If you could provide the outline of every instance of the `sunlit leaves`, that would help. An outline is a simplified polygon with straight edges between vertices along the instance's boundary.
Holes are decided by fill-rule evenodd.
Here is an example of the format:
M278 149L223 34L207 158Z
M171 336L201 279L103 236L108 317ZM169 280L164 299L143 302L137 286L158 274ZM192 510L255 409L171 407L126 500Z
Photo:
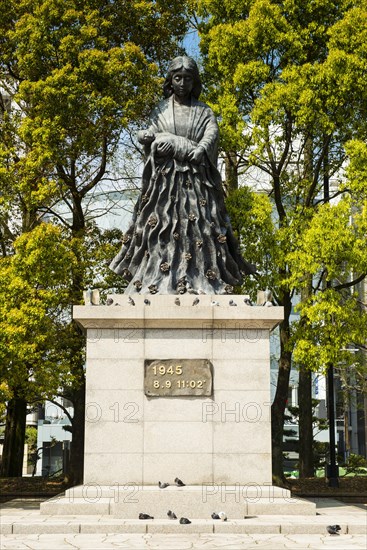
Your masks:
M275 258L277 251L282 252L277 241L279 236L272 219L272 204L267 196L253 192L247 186L242 188L230 194L226 202L227 207L233 229L237 237L243 244L243 253L247 261L256 265L259 276L255 281L247 281L245 286L247 291L253 293L253 299L256 299L256 292L260 285L263 289L275 285L274 274L274 263L281 260L279 257Z
M367 273L367 202L362 208L353 210L351 200L347 197L335 205L324 204L319 206L309 223L299 235L296 249L287 255L292 275L289 281L292 285L297 286L307 274L312 276L324 272L324 280L329 282L336 281L347 281L350 274Z
M301 330L317 333L319 326L316 316L318 310L326 326L332 317L326 314L328 300L341 320L338 326L343 335L331 333L322 340L323 352L334 362L340 347L349 338L359 344L363 343L362 331L364 320L352 280L361 280L367 272L367 230L366 221L367 171L366 125L367 115L367 8L365 2L321 0L306 2L299 0L253 0L248 2L201 0L199 4L204 18L200 28L204 61L210 84L208 96L221 118L222 147L226 151L237 151L242 174L241 183L246 183L255 167L257 188L268 191L266 199L274 208L265 225L259 222L259 208L247 191L229 198L228 202L234 224L242 239L244 256L258 266L257 284L262 288L271 287L278 296L302 295L305 307L300 306ZM296 344L298 362L317 369L318 338L308 337L298 343L295 337L287 347L287 353ZM306 353L309 346L311 361L303 360L301 349ZM328 205L330 194L339 197ZM326 364L326 358L322 357L321 366ZM261 205L265 214L267 210L265 203Z
M307 323L302 322L295 327L294 340L295 345L293 353L295 361L313 370L326 370L330 365L346 367L361 359L348 350L351 342L364 342L367 331L367 312L356 306L356 297L339 294L329 289L314 295L308 300L300 304L297 308L303 319L308 319Z
M76 259L60 229L48 224L42 224L35 229L19 237L15 243L15 254L0 261L0 360L2 379L7 381L8 387L21 389L29 400L33 396L51 395L61 384L71 382L70 365L64 359L65 333L69 319L64 311L69 305L69 295L70 273Z
M353 195L362 200L367 198L367 142L360 140L352 140L346 144L346 148L349 158L349 163L347 169L347 175L348 177L344 187L351 190Z

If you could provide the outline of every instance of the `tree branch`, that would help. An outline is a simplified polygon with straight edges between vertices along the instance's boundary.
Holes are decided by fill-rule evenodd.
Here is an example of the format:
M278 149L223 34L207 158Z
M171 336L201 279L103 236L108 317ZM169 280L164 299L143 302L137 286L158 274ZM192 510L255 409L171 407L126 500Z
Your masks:
M96 175L84 188L79 191L81 199L92 189L93 189L102 178L106 170L107 160L107 138L105 137L103 138L102 155L101 164L99 169Z
M65 407L58 402L52 399L46 399L50 402L54 404L60 408L65 413L71 424L72 426L73 424L73 418L70 414ZM62 397L61 394L60 397Z
M47 207L42 207L40 210L40 212L47 212L58 219L63 225L69 229L71 229L72 226L66 222L66 220L60 215L51 208Z
M307 196L305 203L306 207L310 206L319 180L319 175L322 163L326 154L328 150L331 139L331 135L328 135L323 144L322 151L319 157L315 167L314 173L314 177Z
M362 275L350 282L337 285L333 287L332 286L333 290L339 290L352 287L361 282L362 282L367 275L367 273L363 273Z

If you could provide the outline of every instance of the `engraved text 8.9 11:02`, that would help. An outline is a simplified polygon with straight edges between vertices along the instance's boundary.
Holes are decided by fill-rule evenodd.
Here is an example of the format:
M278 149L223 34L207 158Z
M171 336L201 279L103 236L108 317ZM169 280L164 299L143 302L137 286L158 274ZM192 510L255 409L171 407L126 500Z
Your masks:
M212 365L210 361L206 359L165 359L163 360L145 360L144 385L145 394L150 397L199 396L210 396L212 393Z

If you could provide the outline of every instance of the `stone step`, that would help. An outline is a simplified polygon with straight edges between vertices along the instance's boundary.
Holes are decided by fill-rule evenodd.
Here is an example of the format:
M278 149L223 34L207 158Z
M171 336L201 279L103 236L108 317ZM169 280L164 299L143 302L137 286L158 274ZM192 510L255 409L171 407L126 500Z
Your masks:
M136 486L102 487L95 485L85 485L70 489L63 495L59 495L40 504L40 512L44 515L108 515L112 517L132 520L138 518L139 513L143 512L160 519L166 519L167 511L172 509L177 516L192 517L207 520L213 512L219 512L224 510L228 517L234 519L242 519L246 516L273 515L307 515L316 516L316 504L300 498L291 498L289 492L278 487L266 486L255 492L256 487L251 487L250 496L242 491L239 486L225 487L225 492L220 490L213 490L213 485L208 492L201 486L159 488L150 486Z
M201 485L186 485L182 488L175 485L170 485L164 489L159 489L158 485L139 485L135 483L122 484L102 485L92 482L76 486L66 490L65 496L73 498L82 498L90 500L101 498L115 498L117 494L124 498L128 499L145 492L150 496L154 493L163 494L182 493L182 492L194 494L205 501L219 497L222 502L232 499L239 503L242 500L254 501L260 498L266 499L283 498L291 498L291 492L287 489L269 484L256 484L258 483L229 485L224 483L209 483Z
M229 520L225 522L218 520L191 519L192 523L188 525L181 525L178 520L120 520L98 515L95 519L72 516L64 517L37 516L32 518L20 518L2 517L0 531L2 535L41 534L92 534L145 533L178 534L209 533L246 534L281 534L285 535L302 534L327 534L326 527L331 524L339 523L341 529L340 534L367 534L366 521L344 518L344 522L337 518L321 516L312 517L308 516L278 517L264 516L255 518L251 517L240 520Z

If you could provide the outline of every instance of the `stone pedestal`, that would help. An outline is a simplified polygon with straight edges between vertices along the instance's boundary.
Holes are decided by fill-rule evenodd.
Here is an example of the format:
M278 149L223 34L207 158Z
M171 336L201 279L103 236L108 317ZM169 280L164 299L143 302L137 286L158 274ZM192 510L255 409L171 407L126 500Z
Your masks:
M165 517L167 507L183 515L208 518L209 511L230 506L232 517L242 517L247 513L303 513L292 505L287 491L272 487L271 464L270 372L269 333L283 319L283 309L278 307L253 307L245 305L241 296L199 296L199 304L192 305L196 297L188 294L179 297L180 305L175 304L176 296L133 296L135 305L130 305L126 295L113 296L114 302L111 306L78 306L74 308L74 318L87 332L87 372L85 458L84 486L70 490L64 501L57 499L43 505L44 513L76 513L108 513L123 517L137 517L138 511L144 511L156 517ZM177 366L180 360L208 360L212 365L213 395L149 397L144 390L144 361L169 359ZM177 476L188 486L183 488L172 486ZM158 481L171 483L167 489L158 489ZM314 513L314 508L301 503L308 513ZM232 299L238 306L229 305ZM275 503L282 506L275 511ZM144 297L151 302L144 304Z

